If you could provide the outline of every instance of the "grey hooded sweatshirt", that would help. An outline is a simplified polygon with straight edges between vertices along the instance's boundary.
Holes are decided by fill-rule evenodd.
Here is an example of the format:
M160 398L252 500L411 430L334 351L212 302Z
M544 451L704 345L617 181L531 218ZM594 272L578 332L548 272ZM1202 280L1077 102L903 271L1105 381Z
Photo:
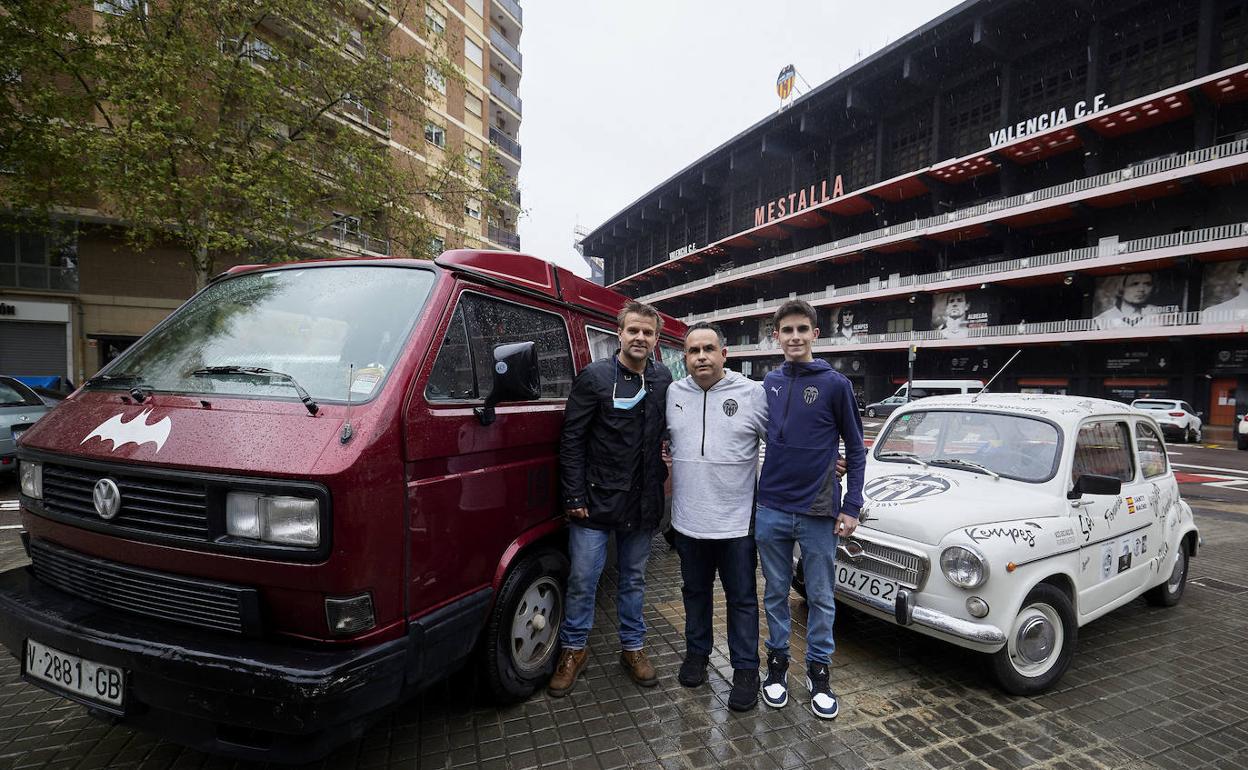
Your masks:
M671 439L673 499L672 524L677 531L689 537L704 539L727 539L749 535L758 465L760 440L766 436L767 404L762 384L727 369L723 378L705 392L690 375L673 383L667 393L666 416Z

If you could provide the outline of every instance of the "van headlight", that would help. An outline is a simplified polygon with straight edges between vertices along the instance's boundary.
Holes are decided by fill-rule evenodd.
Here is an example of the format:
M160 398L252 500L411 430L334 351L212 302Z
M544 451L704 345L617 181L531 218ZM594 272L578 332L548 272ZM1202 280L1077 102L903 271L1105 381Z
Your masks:
M42 467L40 463L20 459L19 464L20 488L22 494L34 499L42 499Z
M975 588L983 584L988 578L988 569L987 564L981 555L973 549L963 546L950 546L943 550L940 557L940 565L945 576L953 585L966 589Z
M316 547L320 545L320 506L318 500L291 496L269 495L245 492L228 492L226 500L226 532L232 536L282 545Z

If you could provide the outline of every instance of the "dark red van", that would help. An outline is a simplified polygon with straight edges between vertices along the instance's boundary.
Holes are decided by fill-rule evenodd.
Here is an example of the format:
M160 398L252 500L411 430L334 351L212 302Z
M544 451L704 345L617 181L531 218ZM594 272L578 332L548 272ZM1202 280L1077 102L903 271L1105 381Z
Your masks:
M315 758L360 734L371 717L462 665L475 652L492 692L504 700L524 699L547 680L555 659L567 563L556 483L556 452L564 403L576 370L616 349L615 315L625 298L538 259L510 253L452 251L435 260L344 260L234 269L205 288L25 434L19 450L23 539L32 564L0 574L0 640L21 662L24 679L87 706L90 711L202 749L250 759L297 761ZM667 318L660 352L683 377L679 322Z

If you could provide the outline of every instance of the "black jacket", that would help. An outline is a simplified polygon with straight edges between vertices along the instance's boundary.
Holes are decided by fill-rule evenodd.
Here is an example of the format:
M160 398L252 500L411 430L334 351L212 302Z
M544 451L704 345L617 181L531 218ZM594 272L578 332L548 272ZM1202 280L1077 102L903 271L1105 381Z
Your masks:
M668 472L661 456L661 442L666 430L665 405L667 390L673 379L667 367L650 360L645 371L646 395L634 409L644 409L641 466L642 485L639 493L632 490L633 476L623 459L629 456L627 420L632 416L614 408L612 395L617 376L622 378L628 371L613 357L588 364L576 377L566 406L559 453L564 508L588 507L589 518L572 523L602 530L641 530L658 528L664 507L664 484Z

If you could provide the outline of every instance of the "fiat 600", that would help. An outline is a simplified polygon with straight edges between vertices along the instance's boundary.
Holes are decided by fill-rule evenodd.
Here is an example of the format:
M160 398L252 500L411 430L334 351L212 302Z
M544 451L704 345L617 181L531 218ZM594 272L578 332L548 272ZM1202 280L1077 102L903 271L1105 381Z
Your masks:
M839 543L837 599L850 606L989 656L992 674L1006 692L1027 695L1047 690L1064 674L1075 650L1079 627L1143 595L1153 605L1172 606L1180 600L1199 539L1190 508L1180 497L1159 427L1149 415L1114 402L1077 397L1016 394L985 394L926 398L897 411L882 430L868 457L862 522L853 536Z

